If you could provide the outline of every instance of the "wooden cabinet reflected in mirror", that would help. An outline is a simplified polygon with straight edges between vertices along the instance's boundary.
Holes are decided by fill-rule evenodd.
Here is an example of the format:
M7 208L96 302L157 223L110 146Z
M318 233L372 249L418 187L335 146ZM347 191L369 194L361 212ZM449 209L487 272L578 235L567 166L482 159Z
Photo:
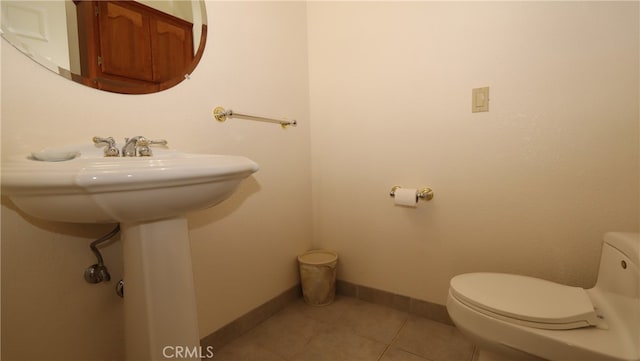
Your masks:
M193 24L134 1L74 1L77 7L78 31L80 46L80 59L82 80L86 85L109 91L123 93L150 93L160 91L170 87L183 80L195 58L192 32Z
M33 60L50 70L66 78L93 88L113 92L132 94L151 93L167 89L186 79L194 70L202 56L207 36L205 3L201 0L168 1L164 0L124 0L120 1L94 0L0 0L2 17L0 25L2 38Z

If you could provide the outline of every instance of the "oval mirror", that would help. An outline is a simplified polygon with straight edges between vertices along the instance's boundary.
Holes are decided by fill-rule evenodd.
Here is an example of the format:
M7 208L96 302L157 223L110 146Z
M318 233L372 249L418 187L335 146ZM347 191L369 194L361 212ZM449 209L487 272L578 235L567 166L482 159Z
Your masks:
M2 17L1 27L2 37L26 55L47 68L66 78L96 89L127 94L142 94L162 91L178 84L190 75L201 58L206 40L207 30L204 0L143 0L137 1L44 0L40 1L0 0Z

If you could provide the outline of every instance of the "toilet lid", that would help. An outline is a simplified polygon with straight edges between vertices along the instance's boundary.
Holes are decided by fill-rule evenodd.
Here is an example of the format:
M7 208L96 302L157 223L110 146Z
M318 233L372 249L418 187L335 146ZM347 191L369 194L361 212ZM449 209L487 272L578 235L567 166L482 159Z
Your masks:
M450 281L451 294L462 303L480 312L508 321L532 327L548 329L570 329L598 325L599 321L592 304L585 290L581 288L568 286L540 279L519 275L496 273L470 273L456 276Z

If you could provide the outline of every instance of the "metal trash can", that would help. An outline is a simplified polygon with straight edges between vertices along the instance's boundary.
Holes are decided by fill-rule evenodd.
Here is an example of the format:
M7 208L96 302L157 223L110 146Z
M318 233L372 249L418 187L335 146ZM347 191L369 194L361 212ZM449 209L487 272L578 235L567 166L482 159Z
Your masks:
M312 250L298 256L298 260L304 300L307 304L314 306L324 306L333 302L335 295L336 266L338 260L338 256L336 252L328 250Z

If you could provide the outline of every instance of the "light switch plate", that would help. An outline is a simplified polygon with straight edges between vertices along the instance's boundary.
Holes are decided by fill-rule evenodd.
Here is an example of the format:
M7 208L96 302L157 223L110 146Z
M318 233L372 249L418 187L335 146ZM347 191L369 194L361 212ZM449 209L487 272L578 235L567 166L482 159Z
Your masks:
M472 89L472 113L479 112L489 112L489 87L484 87L482 88L476 88Z

